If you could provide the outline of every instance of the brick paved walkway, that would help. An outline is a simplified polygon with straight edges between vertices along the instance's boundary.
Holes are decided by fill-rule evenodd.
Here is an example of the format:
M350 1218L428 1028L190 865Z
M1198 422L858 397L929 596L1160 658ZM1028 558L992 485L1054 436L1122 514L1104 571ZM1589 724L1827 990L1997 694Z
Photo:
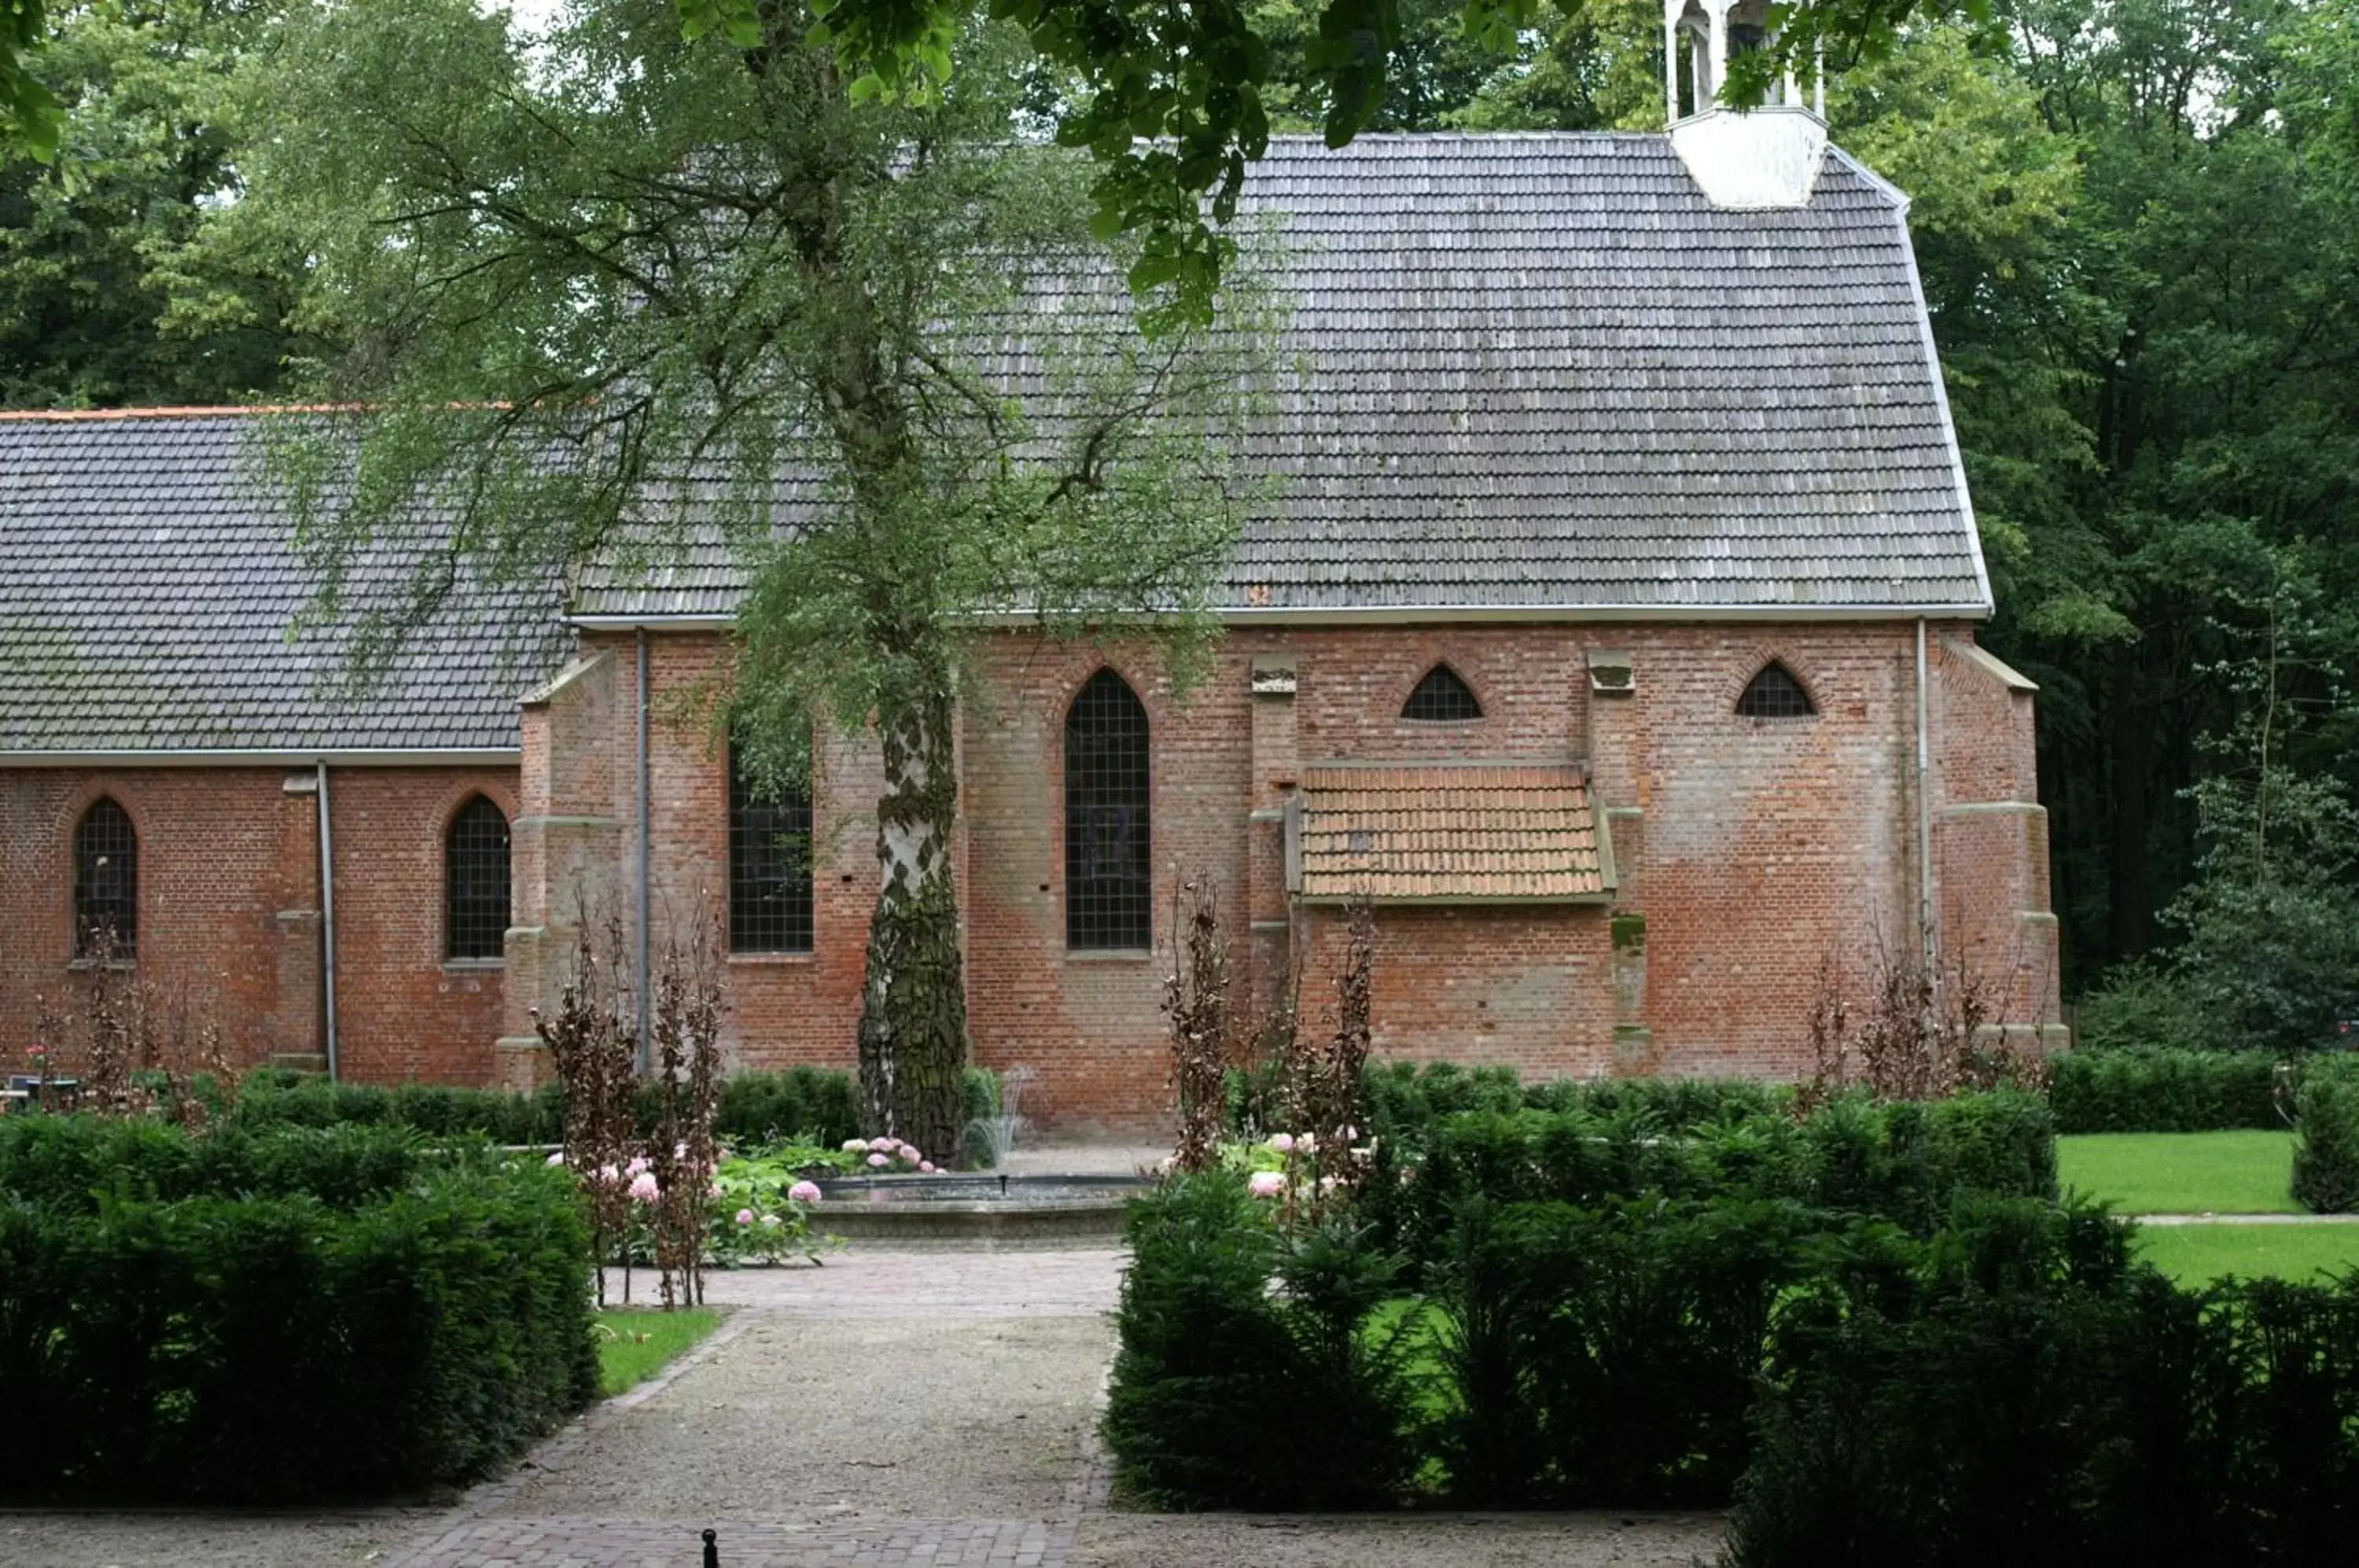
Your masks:
M1078 1520L1055 1521L915 1520L832 1528L768 1524L714 1524L718 1559L724 1568L813 1568L842 1564L930 1564L937 1568L1052 1568L1068 1561ZM702 1523L557 1519L499 1519L465 1522L397 1561L405 1568L692 1568L701 1562Z
M797 1568L823 1564L928 1565L931 1568L1060 1568L1070 1562L1080 1520L1104 1498L1090 1431L1107 1338L1075 1321L1103 1317L1117 1301L1123 1255L1112 1247L1023 1253L897 1252L853 1247L813 1267L711 1274L706 1299L733 1312L723 1329L656 1382L599 1407L538 1449L522 1471L472 1492L458 1510L385 1560L393 1568L698 1568L703 1529L713 1528L722 1568ZM849 1429L831 1467L802 1447L789 1459L749 1454L749 1423L798 1432L839 1415L844 1404L902 1413L910 1424L880 1438L864 1423ZM1033 1497L1045 1514L1035 1519L892 1517L896 1500ZM1087 1367L1061 1367L1044 1390L1036 1340L1078 1334ZM1009 1377L998 1433L974 1430L977 1403L994 1399L993 1376ZM682 1470L678 1481L631 1487L636 1462L654 1455ZM675 1498L672 1508L586 1511L582 1500L623 1502L641 1492ZM703 1519L668 1519L681 1493L734 1505ZM861 1483L844 1465L871 1465L876 1486L854 1499L827 1499ZM945 1367L973 1366L978 1384L948 1388ZM994 1356L1013 1357L1014 1371L992 1372ZM928 1486L928 1470L941 1470L940 1493ZM962 1422L965 1435L933 1435Z

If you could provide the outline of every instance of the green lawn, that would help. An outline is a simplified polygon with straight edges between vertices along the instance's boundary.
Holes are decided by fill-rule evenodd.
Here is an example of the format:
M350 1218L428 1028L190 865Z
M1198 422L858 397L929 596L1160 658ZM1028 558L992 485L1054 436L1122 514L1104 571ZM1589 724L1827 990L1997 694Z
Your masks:
M701 1309L667 1312L655 1309L602 1311L597 1314L603 1392L609 1397L620 1394L654 1375L662 1367L702 1339L718 1325L719 1312Z
M2359 1267L2359 1225L2307 1224L2258 1225L2218 1225L2143 1228L2135 1242L2138 1254L2183 1286L2198 1286L2222 1275L2270 1276L2299 1279Z
M2104 1134L2066 1137L2057 1139L2061 1185L2112 1203L2120 1213L2302 1213L2288 1192L2295 1135L2289 1131L2245 1130L2185 1134Z

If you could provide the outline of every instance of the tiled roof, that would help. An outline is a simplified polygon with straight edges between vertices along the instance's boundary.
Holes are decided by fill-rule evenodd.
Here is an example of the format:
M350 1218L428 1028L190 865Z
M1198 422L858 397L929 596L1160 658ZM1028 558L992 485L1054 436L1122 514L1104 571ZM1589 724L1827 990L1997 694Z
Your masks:
M365 687L347 683L351 624L291 630L314 592L285 516L258 485L244 434L256 417L230 410L174 410L122 415L0 418L0 752L489 750L518 746L518 698L560 663L561 592L555 578L531 591L461 587ZM344 598L351 616L393 604L417 564L414 558L380 550L356 564Z
M1339 766L1304 769L1296 832L1300 895L1307 899L1422 900L1434 902L1534 901L1603 898L1612 891L1612 877L1582 769L1570 765L1426 765L1419 766Z
M1285 611L1554 608L1596 611L1927 609L1986 614L1988 593L1898 196L1847 158L1831 150L1806 208L1728 212L1710 205L1662 135L1364 136L1339 151L1309 138L1277 137L1245 181L1245 214L1281 214L1282 286L1295 307L1281 360L1305 368L1248 443L1246 470L1281 476L1274 500L1247 524L1220 600L1230 607ZM590 615L727 615L742 581L729 548L710 535L671 550L661 572L628 583L591 573L576 609ZM1054 354L1037 348L1007 376L1015 392L1046 385ZM1057 319L1075 321L1077 294L1066 293Z

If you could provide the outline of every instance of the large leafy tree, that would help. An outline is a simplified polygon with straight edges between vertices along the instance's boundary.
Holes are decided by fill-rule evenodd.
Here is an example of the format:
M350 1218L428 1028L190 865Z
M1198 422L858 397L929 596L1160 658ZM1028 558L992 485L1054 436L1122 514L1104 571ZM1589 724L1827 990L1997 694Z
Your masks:
M1172 310L1209 321L1245 165L1264 150L1274 116L1313 103L1330 144L1340 145L1372 124L1412 126L1485 51L1510 70L1506 86L1529 74L1539 108L1586 113L1596 105L1588 35L1603 30L1652 35L1651 7L1624 0L1321 0L1312 5L1273 0L993 0L992 15L1016 23L1074 88L1061 101L1059 138L1097 154L1096 221L1102 232L1141 234L1133 284L1169 289ZM765 49L788 23L803 29L799 41L828 50L856 93L925 103L941 93L951 77L969 8L940 0L675 0L680 25L690 38L721 34L744 49ZM1784 65L1886 52L1913 13L1948 14L1953 0L1799 0L1779 6L1779 33L1771 49L1733 60L1724 93L1733 103L1756 103ZM54 152L61 117L37 53L48 26L45 0L14 0L0 10L0 146L12 144L45 159ZM1534 41L1552 37L1557 49L1536 54Z
M492 576L597 560L628 570L670 560L686 534L718 533L751 575L728 705L758 771L800 774L814 722L874 739L884 779L874 811L880 886L870 930L858 1052L874 1126L935 1149L955 1146L966 1018L952 876L953 719L984 626L1019 614L1066 633L1134 615L1184 647L1232 539L1237 500L1219 438L1247 407L1263 337L1235 274L1225 331L1141 332L1114 259L1090 234L1074 157L1009 134L1029 67L1018 37L980 25L956 34L960 70L926 102L862 92L796 10L766 12L760 38L683 35L666 0L579 0L546 35L522 40L468 0L352 0L293 15L248 85L250 193L221 223L247 244L257 227L302 235L319 272L307 320L350 347L302 390L368 413L287 424L273 457L329 570L425 526ZM1053 354L1033 328L1058 320Z
M287 355L302 348L285 323L302 280L299 256L202 251L192 244L207 209L235 198L236 176L221 101L248 43L278 7L274 0L102 0L65 10L45 66L72 114L60 157L46 165L27 158L0 160L0 404L15 407L224 402L275 387Z

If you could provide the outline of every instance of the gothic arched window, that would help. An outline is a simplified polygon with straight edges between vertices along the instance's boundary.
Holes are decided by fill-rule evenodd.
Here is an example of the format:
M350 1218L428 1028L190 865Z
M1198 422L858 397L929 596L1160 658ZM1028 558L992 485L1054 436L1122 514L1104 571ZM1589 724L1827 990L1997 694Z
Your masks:
M1484 716L1479 702L1467 683L1446 664L1437 664L1422 678L1409 694L1400 715L1405 719L1423 721L1459 722L1479 719Z
M1738 715L1762 719L1780 719L1812 715L1816 711L1807 692L1783 664L1773 660L1762 668L1746 686L1736 703Z
M1065 869L1068 947L1078 950L1145 950L1152 945L1152 892L1150 822L1149 727L1146 710L1129 686L1110 670L1101 669L1084 684L1068 710L1064 729Z
M815 899L811 841L813 816L809 790L765 790L742 768L734 745L729 757L729 887L730 950L734 953L810 953L815 948Z
M510 840L508 821L496 804L480 794L468 800L452 818L446 837L446 957L452 960L496 960L504 957L504 941L510 917Z
M137 840L129 815L115 800L102 797L89 807L75 828L73 838L73 953L76 958L92 957L103 946L114 957L128 959L136 953L137 889Z

